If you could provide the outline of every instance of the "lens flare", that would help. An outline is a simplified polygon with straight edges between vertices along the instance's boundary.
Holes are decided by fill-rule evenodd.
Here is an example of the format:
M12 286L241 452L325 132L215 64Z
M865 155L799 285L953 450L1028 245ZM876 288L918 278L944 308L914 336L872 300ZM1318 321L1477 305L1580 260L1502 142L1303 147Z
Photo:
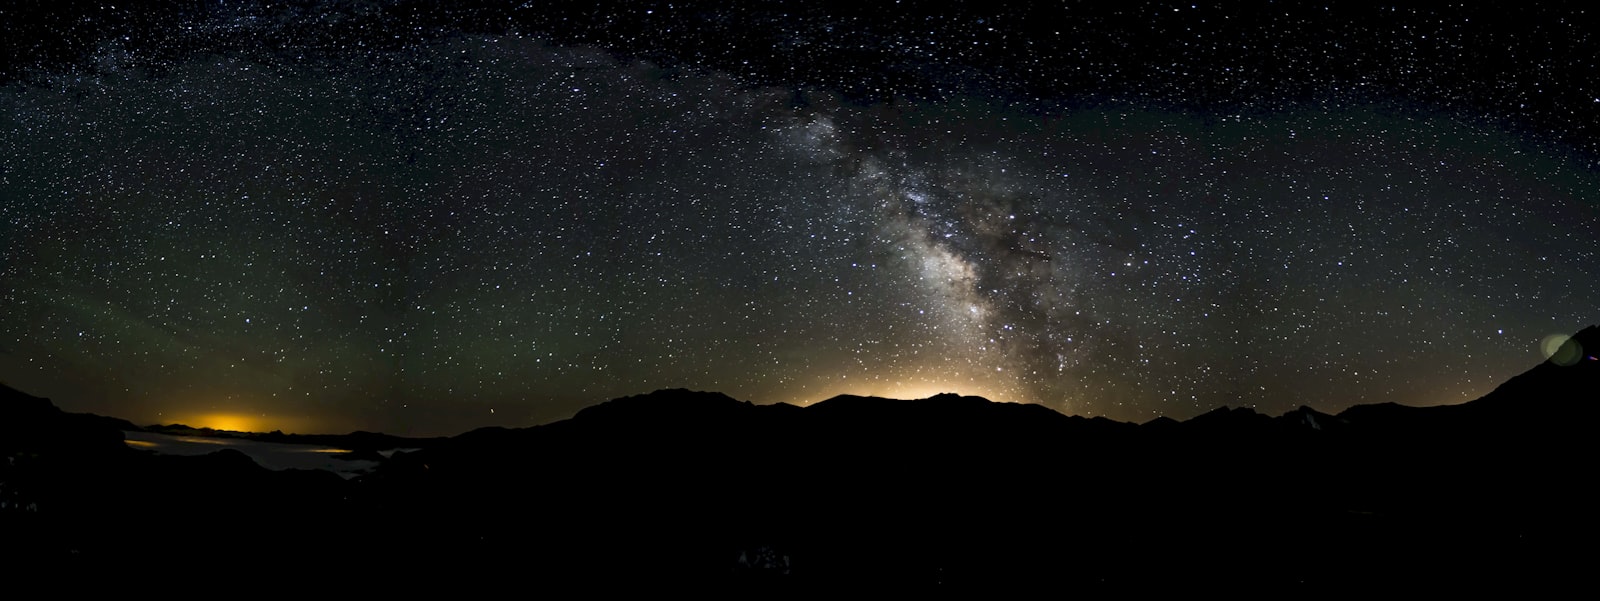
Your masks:
M1583 356L1583 350L1580 343L1569 336L1560 334L1552 334L1544 338L1541 343L1540 348L1543 355L1548 361L1559 366L1569 366L1578 362Z

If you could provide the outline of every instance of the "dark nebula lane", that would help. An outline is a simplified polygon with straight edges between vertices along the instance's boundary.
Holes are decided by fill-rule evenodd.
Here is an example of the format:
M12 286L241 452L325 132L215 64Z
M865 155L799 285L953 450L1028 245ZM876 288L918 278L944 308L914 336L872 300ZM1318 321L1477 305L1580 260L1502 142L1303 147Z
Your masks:
M1323 17L1302 6L1253 15L1203 5L1155 4L1120 10L1077 8L1043 21L1034 9L775 12L715 3L610 7L406 12L406 3L324 2L304 14L262 3L147 16L15 9L0 89L0 380L73 409L147 422L248 423L251 429L450 434L485 425L525 426L558 419L605 399L672 387L713 390L756 402L810 403L841 393L919 398L946 390L1130 421L1189 417L1224 404L1277 413L1305 404L1330 413L1358 403L1445 404L1475 399L1538 359L1544 338L1600 322L1600 288L1597 46L1575 10L1404 12L1352 9Z

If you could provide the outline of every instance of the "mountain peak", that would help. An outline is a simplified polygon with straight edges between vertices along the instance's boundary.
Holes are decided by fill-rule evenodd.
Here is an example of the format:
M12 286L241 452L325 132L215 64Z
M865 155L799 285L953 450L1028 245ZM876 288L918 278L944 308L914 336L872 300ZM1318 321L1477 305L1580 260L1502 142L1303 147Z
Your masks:
M902 399L873 396L865 396L850 394L841 394L810 405L816 407L830 404L851 403L855 404L868 403L924 403L929 402L941 404L946 404L954 402L961 402L977 404L992 404L996 402L980 396L963 395L953 392L943 392L921 399Z

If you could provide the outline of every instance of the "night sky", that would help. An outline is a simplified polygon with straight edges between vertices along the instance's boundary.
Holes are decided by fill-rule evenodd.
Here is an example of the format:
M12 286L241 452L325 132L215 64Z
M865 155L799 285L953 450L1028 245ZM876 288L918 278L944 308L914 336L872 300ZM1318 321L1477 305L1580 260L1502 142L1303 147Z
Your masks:
M1539 361L1543 339L1600 322L1600 39L1583 9L1507 4L1435 10L1293 3L1118 3L1017 8L985 1L958 11L890 3L460 3L306 1L285 3L185 2L154 10L117 4L7 3L0 20L0 380L74 411L240 429L453 434L484 425L527 426L563 418L587 404L661 388L713 390L758 403L812 403L843 392L909 398L950 391L1129 421L1190 417L1224 404L1276 414L1304 404L1330 413L1358 403L1442 404L1469 401Z

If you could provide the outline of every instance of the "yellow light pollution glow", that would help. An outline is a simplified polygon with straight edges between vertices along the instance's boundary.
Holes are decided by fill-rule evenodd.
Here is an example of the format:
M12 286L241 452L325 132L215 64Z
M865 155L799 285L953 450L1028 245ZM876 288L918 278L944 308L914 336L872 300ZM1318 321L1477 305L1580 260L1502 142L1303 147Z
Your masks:
M244 432L252 432L261 431L261 421L256 416L232 413L213 413L194 416L193 421L184 423L195 428L210 428L216 430L222 430Z
M261 414L222 412L182 415L176 422L196 428L209 428L216 430L263 433L278 430L292 433L301 431L298 427L304 425L304 420Z

